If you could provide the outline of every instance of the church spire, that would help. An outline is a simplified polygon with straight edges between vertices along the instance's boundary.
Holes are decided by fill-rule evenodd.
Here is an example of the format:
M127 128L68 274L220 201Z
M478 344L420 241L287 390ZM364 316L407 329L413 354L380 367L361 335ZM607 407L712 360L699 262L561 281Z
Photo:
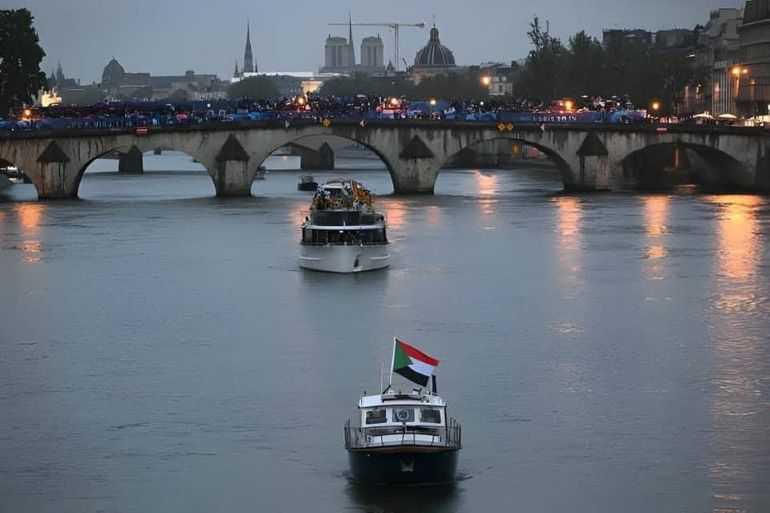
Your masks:
M246 44L244 57L243 70L244 73L251 73L255 72L252 50L250 35L250 24L247 20L247 27Z
M235 78L239 78L240 77L240 73L237 59L236 58L235 64L235 68L233 77Z
M353 40L352 27L352 15L349 10L349 37L348 41L349 53L349 66L355 66L356 62L355 53L355 48Z

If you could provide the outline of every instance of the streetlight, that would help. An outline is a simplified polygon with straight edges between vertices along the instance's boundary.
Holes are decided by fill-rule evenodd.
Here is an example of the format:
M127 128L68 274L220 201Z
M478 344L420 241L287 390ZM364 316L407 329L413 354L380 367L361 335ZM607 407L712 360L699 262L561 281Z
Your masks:
M653 111L654 111L657 113L660 109L661 106L659 101L653 101L651 105Z
M492 81L492 79L490 76L486 75L481 77L481 82L485 87L489 87Z
M431 101L429 102L431 106L436 106L437 102L436 99L433 98L429 100Z

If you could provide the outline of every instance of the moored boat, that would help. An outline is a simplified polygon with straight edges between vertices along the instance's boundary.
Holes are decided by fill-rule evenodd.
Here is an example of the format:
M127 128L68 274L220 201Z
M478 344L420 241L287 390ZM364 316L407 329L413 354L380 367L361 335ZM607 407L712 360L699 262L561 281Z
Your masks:
M305 175L300 177L297 187L299 191L316 191L318 188L318 184L312 175Z
M352 273L380 269L388 266L390 262L385 217L373 209L371 193L359 183L351 180L337 180L321 185L313 199L310 211L302 226L300 266L306 269L329 272L344 273Z
M375 395L366 395L359 400L360 424L355 425L348 421L345 426L345 446L353 479L366 484L409 485L441 484L451 482L456 479L459 452L462 446L460 425L447 415L447 405L437 393L433 371L438 364L436 360L403 341L394 339L393 370L421 386L407 393L394 392L391 382L382 393ZM428 391L424 388L432 376L432 386Z

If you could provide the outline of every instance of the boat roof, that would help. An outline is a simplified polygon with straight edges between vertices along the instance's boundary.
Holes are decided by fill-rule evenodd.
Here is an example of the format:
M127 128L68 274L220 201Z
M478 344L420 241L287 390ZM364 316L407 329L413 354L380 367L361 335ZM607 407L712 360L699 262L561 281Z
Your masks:
M393 405L401 406L408 405L416 405L440 407L444 407L447 405L440 396L426 393L413 392L405 394L392 392L381 394L364 396L360 399L358 408L372 408Z

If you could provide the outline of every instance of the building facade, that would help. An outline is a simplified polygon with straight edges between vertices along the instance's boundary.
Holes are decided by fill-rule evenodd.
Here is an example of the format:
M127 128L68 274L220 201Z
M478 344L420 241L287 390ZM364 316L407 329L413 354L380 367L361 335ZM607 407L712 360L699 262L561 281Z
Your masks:
M735 80L738 85L738 92L736 102L739 115L748 116L770 116L770 0L747 0L745 5L742 23L738 28L740 38L738 54L735 64L731 69Z
M186 71L184 75L160 76L153 76L148 72L132 73L126 72L124 67L114 58L103 68L101 88L105 97L111 100L134 100L138 101L170 99L179 100L212 100L226 97L226 84L219 80L215 74L197 74L191 70Z

